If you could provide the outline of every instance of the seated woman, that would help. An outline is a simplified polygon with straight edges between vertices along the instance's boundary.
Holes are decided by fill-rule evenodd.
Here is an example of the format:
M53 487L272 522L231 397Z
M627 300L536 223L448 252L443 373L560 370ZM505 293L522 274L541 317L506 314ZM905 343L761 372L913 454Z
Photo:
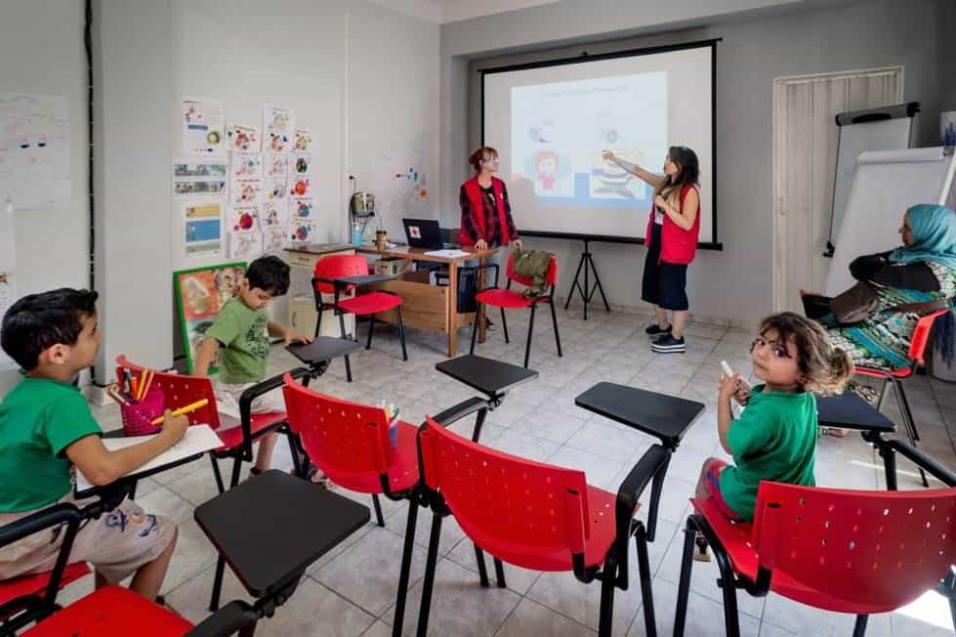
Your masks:
M854 279L869 283L875 292L879 304L865 320L848 325L840 325L831 313L830 298L801 292L807 316L818 320L828 329L831 344L848 352L856 366L891 370L909 366L908 350L919 316L939 308L929 302L951 300L956 294L956 212L942 206L922 204L910 207L906 212L900 232L904 246L889 252L857 258L849 266ZM907 311L894 308L923 303L928 311Z

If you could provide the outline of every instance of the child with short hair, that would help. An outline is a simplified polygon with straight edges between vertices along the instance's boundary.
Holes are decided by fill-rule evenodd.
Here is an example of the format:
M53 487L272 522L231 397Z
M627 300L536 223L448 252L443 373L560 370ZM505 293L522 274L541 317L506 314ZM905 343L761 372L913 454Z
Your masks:
M221 309L213 324L207 330L197 353L196 376L205 376L221 347L219 375L214 384L217 400L229 410L238 413L238 402L243 392L266 378L270 346L269 337L281 338L288 344L294 341L311 342L311 337L295 334L283 326L269 320L266 310L273 300L287 293L290 281L290 267L278 257L270 255L256 259L250 264L238 286L236 293ZM277 440L277 434L273 432L260 438L258 455L252 473L257 474L270 468L273 451ZM257 398L252 404L252 413L282 412L286 410L282 392L278 389Z
M107 485L162 453L182 438L189 423L185 416L174 417L166 409L162 431L149 441L111 452L100 441L101 430L80 390L71 383L79 372L94 364L102 335L97 331L96 292L64 288L23 297L11 306L3 318L0 340L3 350L23 368L24 376L0 402L0 525L6 525L60 501L72 501L72 469L74 465L95 486ZM156 599L175 546L177 531L173 522L161 516L148 514L128 499L112 511L81 525L73 545L69 561L88 561L94 565L97 587L118 583L134 572L130 588L148 599ZM62 543L61 528L34 534L0 550L0 580L52 570Z
M697 498L710 498L729 520L748 521L753 519L759 482L766 480L814 487L814 466L817 431L817 412L814 394L840 393L853 372L852 360L844 350L831 346L825 331L818 323L791 312L785 312L765 318L751 347L754 375L765 383L751 389L739 373L729 376L722 374L718 384L718 429L721 447L734 458L733 466L715 457L704 461L696 491ZM738 419L732 418L732 399L747 406Z

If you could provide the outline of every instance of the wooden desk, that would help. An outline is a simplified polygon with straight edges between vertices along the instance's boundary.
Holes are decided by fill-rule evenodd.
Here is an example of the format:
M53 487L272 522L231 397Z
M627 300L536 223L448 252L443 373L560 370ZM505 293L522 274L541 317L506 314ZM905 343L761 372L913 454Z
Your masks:
M427 272L413 272L407 273L392 281L376 285L377 289L396 293L403 298L403 319L405 325L428 331L448 334L448 357L455 356L457 352L457 332L460 327L471 325L475 319L475 312L458 314L458 269L467 262L477 260L482 264L499 249L493 248L481 253L471 250L464 250L468 255L454 258L426 255L433 250L400 246L380 251L373 246L356 248L356 252L386 258L394 258L422 262L438 263L447 266L449 286L429 285ZM479 342L485 342L485 321L479 321ZM394 312L381 314L381 319L394 323ZM479 270L478 289L484 287L484 270ZM480 316L484 316L482 307L479 311Z

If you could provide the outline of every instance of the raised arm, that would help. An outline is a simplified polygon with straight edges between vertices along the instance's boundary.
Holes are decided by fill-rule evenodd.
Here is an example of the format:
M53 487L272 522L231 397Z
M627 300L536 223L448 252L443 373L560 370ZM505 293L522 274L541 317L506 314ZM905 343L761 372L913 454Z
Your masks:
M649 184L656 189L664 183L665 177L649 172L636 164L622 160L615 155L612 151L606 150L601 154L604 160L613 162L628 172Z

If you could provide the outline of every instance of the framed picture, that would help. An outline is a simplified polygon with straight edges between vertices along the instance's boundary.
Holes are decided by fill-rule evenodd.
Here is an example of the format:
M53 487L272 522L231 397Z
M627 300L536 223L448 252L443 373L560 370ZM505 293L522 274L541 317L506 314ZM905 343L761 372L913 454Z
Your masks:
M233 262L219 265L173 272L175 298L178 310L181 335L187 361L187 373L193 373L196 360L196 351L203 338L206 331L212 324L224 304L233 296L246 269L246 262ZM210 368L210 373L216 371Z

